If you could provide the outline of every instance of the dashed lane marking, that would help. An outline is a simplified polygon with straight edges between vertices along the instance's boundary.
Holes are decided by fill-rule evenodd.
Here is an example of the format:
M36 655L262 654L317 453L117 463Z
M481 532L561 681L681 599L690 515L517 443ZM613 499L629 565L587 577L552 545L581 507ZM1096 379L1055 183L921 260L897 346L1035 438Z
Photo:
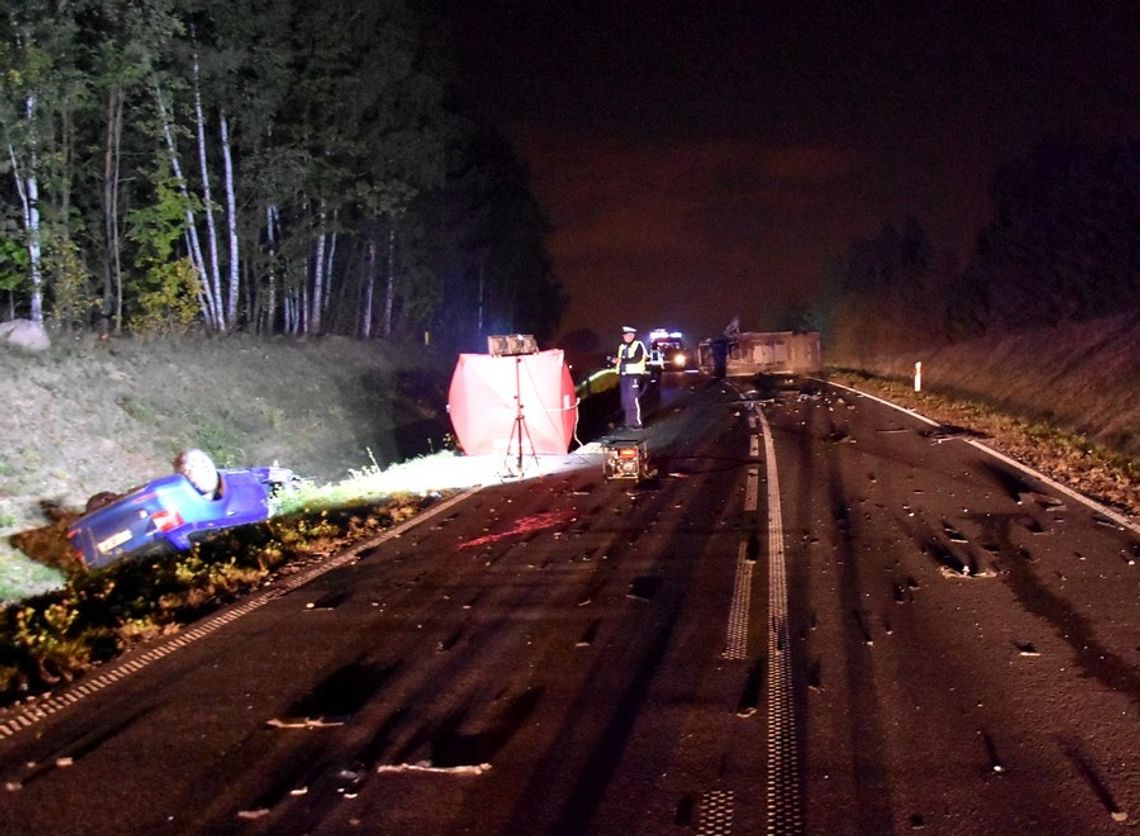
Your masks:
M732 832L734 805L734 793L730 790L714 790L705 793L701 798L700 809L697 831L698 836L729 836Z
M732 602L728 618L726 645L721 657L732 660L743 660L747 658L747 643L753 564L747 557L747 542L740 542L739 547Z
M759 470L755 468L750 468L747 473L746 482L745 511L751 513L758 511L759 495Z

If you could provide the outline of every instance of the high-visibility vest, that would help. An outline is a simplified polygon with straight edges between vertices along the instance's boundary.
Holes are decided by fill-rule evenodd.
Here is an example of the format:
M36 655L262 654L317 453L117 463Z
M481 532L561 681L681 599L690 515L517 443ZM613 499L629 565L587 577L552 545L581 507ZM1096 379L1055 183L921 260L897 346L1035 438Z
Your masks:
M633 375L644 375L646 371L647 357L647 352L643 343L636 339L627 344L623 342L619 347L617 355L618 361L618 370L620 374Z

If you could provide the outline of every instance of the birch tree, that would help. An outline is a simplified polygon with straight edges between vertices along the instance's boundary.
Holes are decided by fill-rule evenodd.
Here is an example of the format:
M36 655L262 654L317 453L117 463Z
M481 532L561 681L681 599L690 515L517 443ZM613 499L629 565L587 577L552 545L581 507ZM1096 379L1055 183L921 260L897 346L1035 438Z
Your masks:
M215 292L206 266L196 223L195 202L190 192L189 185L183 170L175 135L175 124L172 111L167 107L162 90L156 86L152 91L159 115L160 128L177 190L182 197L186 222L186 244L191 262L199 278L202 297L201 306L204 320L212 330L224 331L224 319L222 315L221 302Z
M213 202L207 140L206 122L202 99L200 63L198 48L196 42L193 46L191 64L192 74L191 78L194 120L194 132L199 169L199 184L202 200L202 212L206 225L206 241L209 260L207 266L207 281L218 309L216 313L218 331L225 332L229 327L223 302L217 228L215 214L216 206Z
M127 108L133 106L138 111L140 98L145 98L148 87L153 86L157 65L180 27L174 13L173 0L101 0L91 5L84 17L87 34L97 37L90 74L96 94L103 104L102 181L103 276L102 315L113 323L116 331L121 330L123 315L122 237L120 231L122 211L122 172L124 119Z
M28 2L9 5L4 11L2 56L3 76L0 80L4 94L0 103L0 123L3 127L6 157L18 196L24 247L27 251L29 294L29 317L36 322L43 322L43 231L40 201L42 139L49 133L53 109L59 99L60 73L67 37L72 28L63 12L67 5L47 2Z
M407 0L302 2L298 0L11 0L0 8L0 219L9 219L17 231L0 252L0 291L7 289L9 313L44 318L46 299L72 321L83 322L85 308L63 305L65 271L102 302L102 312L119 329L136 321L141 305L164 305L180 280L208 330L221 333L247 327L270 333L346 332L394 339L431 322L442 295L441 272L469 277L450 268L461 257L485 265L485 294L471 286L491 322L524 309L530 284L546 288L536 225L512 237L475 221L479 235L453 234L446 165L448 144L463 154L459 122L444 104L444 87ZM504 249L515 244L532 249L512 262ZM536 216L519 210L512 220L534 225ZM485 210L472 202L461 210L477 216Z
M274 129L290 82L286 63L290 60L287 25L292 4L260 0L198 0L189 9L194 34L192 74L203 196L211 181L210 159L220 159L221 176L218 180L225 223L225 258L218 257L217 268L211 251L211 269L219 284L225 275L224 319L229 330L241 325L242 275L253 275L255 271L242 269L245 254L252 255L266 235L273 205L278 235L282 234L281 213L282 195L265 194L264 189L285 178L267 176L255 166L277 156L271 152L284 136ZM206 215L207 235L212 241L220 237L213 219ZM244 292L251 308L256 289L251 286ZM244 221L241 214L246 206L255 209L250 218ZM217 138L216 150L211 153L212 136ZM264 268L269 259L254 259Z

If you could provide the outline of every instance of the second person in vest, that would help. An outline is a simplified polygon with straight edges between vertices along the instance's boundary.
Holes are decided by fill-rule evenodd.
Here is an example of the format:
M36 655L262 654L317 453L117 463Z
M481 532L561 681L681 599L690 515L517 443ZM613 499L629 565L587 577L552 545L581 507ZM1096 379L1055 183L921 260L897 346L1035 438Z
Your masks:
M641 429L643 425L640 402L648 358L647 350L643 342L636 337L636 329L625 325L622 329L622 342L617 351L615 362L619 376L622 408L624 412L624 423L626 428Z

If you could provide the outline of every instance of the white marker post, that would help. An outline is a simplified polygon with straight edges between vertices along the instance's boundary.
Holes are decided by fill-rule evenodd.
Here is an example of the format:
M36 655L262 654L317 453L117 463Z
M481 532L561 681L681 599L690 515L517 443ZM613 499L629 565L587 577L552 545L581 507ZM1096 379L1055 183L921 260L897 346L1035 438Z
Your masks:
M922 381L921 383L922 364L920 360L915 362L914 383L914 392L921 392Z

